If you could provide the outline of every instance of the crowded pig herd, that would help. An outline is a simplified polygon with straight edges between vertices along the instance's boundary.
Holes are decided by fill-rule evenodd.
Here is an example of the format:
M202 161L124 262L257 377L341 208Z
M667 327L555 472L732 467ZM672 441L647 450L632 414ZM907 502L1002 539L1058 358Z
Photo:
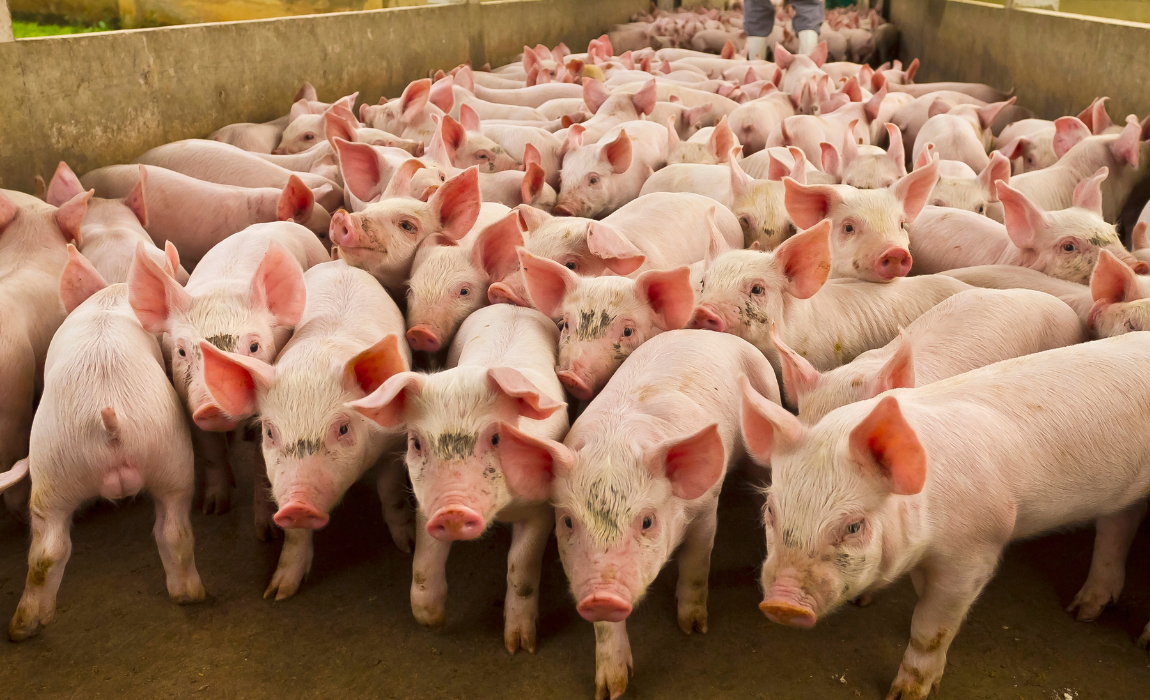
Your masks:
M720 490L730 469L765 485L761 611L775 623L808 628L848 600L862 603L906 573L919 593L904 658L887 698L924 698L940 685L950 644L1009 541L1088 522L1098 529L1092 568L1070 608L1089 621L1122 592L1126 554L1150 492L1150 334L1150 283L1145 221L1132 227L1133 253L1124 246L1115 225L1150 166L1150 120L1112 123L1102 97L1079 115L1040 121L985 84L913 84L915 68L828 61L826 42L805 56L776 45L771 62L673 47L617 52L606 35L579 54L537 47L494 71L463 67L409 84L401 97L356 107L356 94L326 104L305 84L287 115L270 123L228 125L205 140L182 140L78 177L62 162L40 197L0 191L0 481L8 507L30 519L27 585L8 629L13 641L35 636L51 620L70 547L71 516L85 501L152 494L156 538L172 601L203 601L189 514L198 483L204 513L229 511L235 462L253 468L256 537L283 537L282 555L263 597L283 600L296 594L313 561L312 536L356 480L374 480L393 544L413 556L410 608L420 624L439 628L448 619L446 563L453 542L481 537L496 521L511 524L503 645L534 652L543 550L553 532L578 612L595 626L595 697L620 696L634 671L625 621L674 552L678 561L677 618L683 633L706 632L709 570Z

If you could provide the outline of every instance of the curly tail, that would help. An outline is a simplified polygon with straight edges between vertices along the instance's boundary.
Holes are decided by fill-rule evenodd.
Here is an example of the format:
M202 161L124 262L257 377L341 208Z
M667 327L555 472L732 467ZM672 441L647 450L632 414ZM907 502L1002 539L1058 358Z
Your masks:
M15 463L9 471L0 474L0 493L17 483L27 475L29 471L29 458L25 457Z

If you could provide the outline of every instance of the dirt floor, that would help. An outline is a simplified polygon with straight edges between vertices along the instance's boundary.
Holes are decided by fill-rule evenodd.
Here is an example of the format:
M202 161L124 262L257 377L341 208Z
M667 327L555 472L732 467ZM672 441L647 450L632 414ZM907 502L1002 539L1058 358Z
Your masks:
M18 645L0 641L0 696L42 698L366 698L401 699L592 698L594 691L594 644L591 626L576 614L552 540L543 572L538 652L509 656L502 648L502 606L508 531L499 529L481 541L456 546L449 561L449 622L441 632L422 629L407 607L411 560L391 544L372 488L357 484L317 537L312 574L294 598L277 604L260 598L278 557L279 542L258 543L251 532L250 486L240 485L237 507L225 516L193 515L198 568L210 597L203 605L178 607L167 600L161 564L151 535L152 509L147 497L118 506L98 504L76 517L73 552L60 591L56 619L39 637ZM847 608L807 632L769 624L756 607L761 598L756 577L764 547L751 487L735 475L726 484L711 575L710 633L685 637L675 624L674 566L666 569L628 623L636 671L625 697L636 699L723 698L828 700L884 697L906 644L915 594L907 580L882 593L869 609ZM1150 614L1150 528L1144 527L1135 543L1124 599L1092 624L1077 623L1062 611L1086 577L1093 534L1089 529L1014 546L952 647L940 699L1117 699L1150 698L1150 658L1133 643ZM27 530L13 519L0 517L0 618L10 619L21 593L26 572Z

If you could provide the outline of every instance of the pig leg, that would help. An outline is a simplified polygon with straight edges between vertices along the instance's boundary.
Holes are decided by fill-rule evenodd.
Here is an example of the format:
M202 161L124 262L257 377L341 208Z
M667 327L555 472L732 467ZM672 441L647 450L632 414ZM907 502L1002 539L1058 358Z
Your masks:
M416 538L414 517L407 498L406 477L406 466L401 459L391 456L385 456L380 462L376 477L376 487L382 506L384 519L395 544L403 553L411 553Z
M51 622L56 608L56 595L72 548L69 529L73 512L78 504L70 503L47 503L38 490L34 490L30 512L32 539L28 557L29 567L24 592L9 627L9 638L13 641L21 641L37 634L43 626Z
M596 642L596 700L604 700L617 698L625 692L629 679L633 672L633 663L625 622L594 622Z
M0 404L0 472L8 471L18 460L27 456L29 452L29 438L33 413L34 393L35 359L30 347L26 347L26 352L18 352L4 358L8 367L0 367L0 396L4 397ZM22 521L28 521L28 500L31 485L28 477L6 489L2 495L7 509Z
M179 604L199 602L205 599L205 591L194 564L194 539L189 517L194 493L193 479L188 479L187 486L153 494L156 516L153 532L166 575L166 583L170 599Z
M513 655L519 647L531 653L535 653L536 627L538 612L538 590L544 551L554 525L554 517L550 507L542 507L530 518L513 524L511 546L508 558L507 579L507 590L504 610L505 622L505 648Z
M262 541L267 541L274 538L279 538L281 531L275 524L273 518L277 508L272 498L271 487L263 454L261 449L257 449L251 465L252 470L253 494L254 528L257 540Z
M1082 621L1093 621L1109 603L1116 602L1123 588L1125 579L1125 562L1135 534L1147 509L1147 501L1141 500L1121 511L1099 518L1096 523L1096 537L1090 571L1086 582L1067 609L1068 613L1077 610L1077 620Z
M678 623L683 633L690 634L694 629L705 634L707 630L707 607L709 566L717 525L717 500L713 507L697 515L688 527L678 556L679 574L676 593L678 605Z
M435 628L442 627L445 622L445 605L447 592L446 563L452 545L448 542L442 542L432 537L426 530L426 518L421 512L417 514L415 534L415 551L413 563L413 575L410 596L413 615L420 624Z
M193 425L191 429L194 451L204 459L205 486L202 510L205 514L222 514L230 510L230 497L233 480L228 461L228 452L226 434L206 432Z
M314 552L312 538L313 530L290 528L284 530L284 543L275 573L263 596L265 600L274 594L276 602L284 600L296 593L301 583L310 571Z

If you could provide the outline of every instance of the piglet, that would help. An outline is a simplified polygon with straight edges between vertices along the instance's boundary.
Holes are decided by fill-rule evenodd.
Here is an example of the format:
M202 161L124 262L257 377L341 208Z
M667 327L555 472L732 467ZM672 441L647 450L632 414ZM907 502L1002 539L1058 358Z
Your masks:
M605 133L600 141L591 145L577 145L576 134L581 133L582 126L576 125L569 129L568 143L573 144L563 155L557 204L553 212L558 215L594 218L609 215L638 196L644 183L653 171L667 165L667 143L666 130L656 123L641 121L626 123Z

